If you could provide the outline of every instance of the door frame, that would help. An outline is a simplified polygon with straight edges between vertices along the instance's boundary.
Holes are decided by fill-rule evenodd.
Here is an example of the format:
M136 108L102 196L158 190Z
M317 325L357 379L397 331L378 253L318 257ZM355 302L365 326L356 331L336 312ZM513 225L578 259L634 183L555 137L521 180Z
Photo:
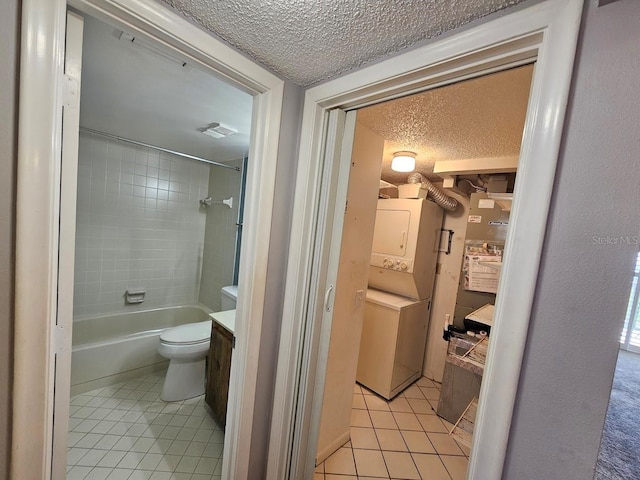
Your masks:
M322 317L323 300L328 287L334 280L326 274L327 249L336 248L330 241L339 234L339 222L329 216L331 202L344 202L346 198L333 198L337 191L332 175L339 167L339 155L325 155L326 146L344 133L339 129L329 129L328 114L332 109L351 110L535 61L535 66L524 131L514 200L495 312L495 322L484 375L467 478L489 480L501 478L538 273L571 79L584 0L549 0L524 7L515 7L510 13L312 88L306 92L303 116L289 258L272 427L268 478L309 478L315 456L331 320Z
M265 299L265 282L267 267L284 82L243 55L187 21L169 8L151 0L22 0L20 87L18 131L18 169L17 190L13 413L11 459L11 478L50 479L53 443L55 351L62 346L65 334L54 327L57 305L58 279L65 276L58 263L60 212L56 207L60 194L60 182L65 22L67 7L71 6L98 18L126 26L188 57L254 97L249 157L261 159L249 166L247 182L248 195L245 210L245 227L239 277L241 286L238 299L236 331L237 340L231 376L223 477L245 479L248 475L262 321Z

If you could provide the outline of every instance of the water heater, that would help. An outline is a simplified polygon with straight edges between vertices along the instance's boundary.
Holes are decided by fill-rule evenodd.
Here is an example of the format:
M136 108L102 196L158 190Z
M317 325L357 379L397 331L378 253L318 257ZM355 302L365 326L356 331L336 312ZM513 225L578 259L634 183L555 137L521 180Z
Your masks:
M429 199L380 199L378 202L368 282L370 287L416 300L430 298L432 293L443 216L442 209Z

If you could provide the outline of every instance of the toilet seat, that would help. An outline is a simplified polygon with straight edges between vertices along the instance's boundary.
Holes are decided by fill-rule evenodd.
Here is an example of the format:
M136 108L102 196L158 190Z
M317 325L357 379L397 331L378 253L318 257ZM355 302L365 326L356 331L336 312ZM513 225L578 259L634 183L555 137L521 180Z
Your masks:
M206 320L206 321L181 325L165 330L160 336L160 342L169 345L195 345L209 342L211 336L212 320Z

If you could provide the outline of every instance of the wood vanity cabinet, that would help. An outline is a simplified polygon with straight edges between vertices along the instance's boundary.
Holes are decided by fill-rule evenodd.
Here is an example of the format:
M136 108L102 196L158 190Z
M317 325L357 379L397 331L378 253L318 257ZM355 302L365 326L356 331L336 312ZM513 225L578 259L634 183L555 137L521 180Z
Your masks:
M205 401L211 409L215 420L224 430L226 421L227 407L232 350L233 346L233 334L225 328L213 321L209 353L208 357L207 380L205 395Z

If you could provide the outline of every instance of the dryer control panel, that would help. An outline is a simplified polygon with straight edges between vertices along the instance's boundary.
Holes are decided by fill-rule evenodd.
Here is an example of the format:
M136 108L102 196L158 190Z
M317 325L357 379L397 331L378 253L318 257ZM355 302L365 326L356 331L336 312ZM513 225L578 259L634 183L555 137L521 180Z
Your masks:
M377 267L408 273L413 273L413 258L399 257L388 255L373 253L371 257L371 266Z

